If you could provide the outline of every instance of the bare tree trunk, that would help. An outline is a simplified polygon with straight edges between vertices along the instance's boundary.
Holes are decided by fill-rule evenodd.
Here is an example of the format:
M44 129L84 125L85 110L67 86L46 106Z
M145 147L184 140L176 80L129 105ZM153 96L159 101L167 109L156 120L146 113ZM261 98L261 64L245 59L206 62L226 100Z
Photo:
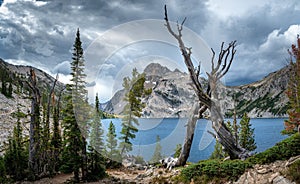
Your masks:
M202 118L202 114L206 111L207 107L201 104L195 103L193 107L192 113L188 119L187 124L186 134L184 142L180 155L176 164L176 165L181 166L185 165L189 157L192 144L196 127L197 121L198 119Z
M198 114L200 107L199 103L195 103L193 107L193 114L188 118L186 134L184 142L180 155L176 164L177 165L185 165L190 153L191 146L193 141L195 128L196 127L196 123L198 119Z
M231 42L227 48L223 49L224 43L222 43L221 48L217 62L216 67L214 61L215 53L212 48L213 56L211 61L212 67L212 71L209 73L207 73L209 82L207 91L205 92L199 80L200 66L196 70L191 59L191 48L186 47L182 39L182 33L183 25L186 19L184 19L181 25L177 24L177 34L173 31L170 24L168 18L167 9L165 5L165 16L166 26L170 34L178 41L179 47L184 59L185 65L187 66L193 86L195 92L198 98L199 102L194 102L198 104L200 102L210 109L211 115L211 120L213 123L213 127L217 134L217 137L225 149L229 154L231 158L244 158L248 156L248 152L235 143L235 140L233 136L226 126L218 103L218 97L217 88L221 78L227 73L230 67L234 57L236 51L235 46L236 42ZM188 135L187 134L186 146L190 145L194 134L192 131L193 126L195 129L194 121L189 121L190 125L188 125L191 129L187 131ZM181 161L176 164L181 165L186 162L183 161L186 156L183 156Z
M37 177L39 173L39 146L40 122L40 93L38 87L37 89L36 77L35 73L33 69L30 69L29 81L27 81L27 83L31 90L31 100L32 98L31 105L31 114L30 127L29 134L30 138L29 147L29 153L28 166L33 178L31 179L35 179L36 175Z
M56 78L50 91L48 96L47 103L46 119L45 124L45 129L46 129L45 133L44 137L45 136L46 143L47 145L50 139L50 115L51 99L52 95L54 95L54 90L58 79L58 75L57 73Z

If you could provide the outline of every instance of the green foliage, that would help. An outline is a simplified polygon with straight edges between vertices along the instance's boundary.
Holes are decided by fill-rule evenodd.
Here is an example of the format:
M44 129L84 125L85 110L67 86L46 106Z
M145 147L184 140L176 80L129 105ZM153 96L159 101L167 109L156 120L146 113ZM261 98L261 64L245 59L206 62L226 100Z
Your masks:
M101 123L99 105L99 101L98 94L96 94L95 101L95 110L93 119L91 123L90 143L90 146L94 149L99 153L103 153L104 148L103 135L102 123Z
M286 171L287 178L296 183L300 183L300 160L297 161L291 165L289 167L287 173Z
M210 158L211 159L221 159L226 157L226 153L224 152L221 144L216 140L215 147L214 145L214 150L211 155Z
M22 129L21 124L19 118L15 127L14 126L13 134L9 141L8 147L4 155L4 162L6 170L6 174L10 175L15 181L21 180L25 178L26 176L27 162L27 158L28 156L24 148L22 134Z
M123 110L122 127L120 141L121 139L120 147L121 151L121 155L132 150L132 146L131 139L135 139L135 133L139 130L134 126L139 124L137 118L141 117L141 114L142 110L145 106L145 105L141 100L142 97L150 94L151 93L151 89L145 89L144 86L145 78L145 74L139 74L136 68L134 68L132 72L132 78L126 77L123 80L123 86L126 92L124 101L125 100L127 103Z
M255 142L254 135L254 128L251 128L250 118L248 117L246 113L245 113L242 118L240 122L239 140L239 142L240 146L244 148L249 151L254 151L256 148L257 147Z
M277 160L286 160L293 156L296 156L300 154L300 135L298 132L290 137L278 143L274 146L270 148L263 152L257 154L247 159L252 163L255 164L265 164L273 162Z
M251 163L239 160L233 160L223 161L225 162L218 160L207 160L203 161L198 162L200 163L193 164L187 167L182 169L180 178L184 181L191 181L192 178L197 178L202 177L201 178L206 180L207 182L217 178L225 178L228 180L234 180L238 179L239 176L244 173L245 169L251 166Z
M91 147L89 145L88 159L87 166L88 170L87 171L87 175L85 179L90 182L91 181L97 181L102 178L106 176L104 162L104 158L101 154Z
M284 91L282 91L278 93L278 94L274 96L274 94L267 93L263 96L260 96L254 100L250 100L242 99L241 100L242 92L240 92L236 93L237 97L237 105L236 107L237 111L237 115L238 117L242 117L244 113L250 112L251 111L255 108L256 108L262 111L270 112L274 115L285 115L287 111L287 105L285 105L281 107L276 106L276 103L280 101L280 99L282 96ZM233 114L233 109L225 113L226 117L232 117L234 113ZM254 88L250 90L255 90Z
M98 94L96 94L95 101L95 111L93 119L91 123L90 143L88 156L87 169L87 175L85 179L88 181L96 181L102 178L106 175L104 167L104 159L103 155L104 151L103 132L100 116L99 105L99 101Z
M136 156L135 159L135 164L144 164L145 162L144 158L141 156Z
M68 96L67 94L65 98L66 107L63 110L64 117L62 122L64 139L63 140L63 149L62 156L61 160L63 160L60 170L65 173L70 173L74 172L74 179L75 181L79 181L79 168L81 167L82 161L81 154L81 150L83 143L83 142L80 130L76 120L73 108L73 104L72 100L71 89L69 85L67 87Z
M156 141L156 145L155 150L152 157L150 161L152 163L158 163L161 158L162 160L162 146L160 144L160 138L157 134Z
M6 171L4 161L4 160L0 155L0 183L6 183L7 180L6 175Z
M180 154L181 154L182 146L181 144L177 144L175 149L174 152L175 150L174 158L179 158Z
M117 148L117 142L115 128L114 123L113 125L112 120L109 125L106 141L106 156L109 160L108 164L107 162L107 167L112 168L113 168L116 166L118 166L121 161L121 158L120 153Z
M199 180L204 183L208 183L212 181L220 181L216 183L218 183L222 180L235 180L239 178L243 174L246 169L251 167L256 164L267 164L273 162L277 160L286 160L291 157L296 156L300 154L300 134L297 133L286 139L278 143L273 147L266 150L249 158L244 161L240 160L230 160L226 161L216 160L205 160L195 164L190 165L182 169L181 173L178 179L181 181L188 182L193 178L197 183ZM299 162L291 169L289 176L294 178L295 181L298 181L299 177Z

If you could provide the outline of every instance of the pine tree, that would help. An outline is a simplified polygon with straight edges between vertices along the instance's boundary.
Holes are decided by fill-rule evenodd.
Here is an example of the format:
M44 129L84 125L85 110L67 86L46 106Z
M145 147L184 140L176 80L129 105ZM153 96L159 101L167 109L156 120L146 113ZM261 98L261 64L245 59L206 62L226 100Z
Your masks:
M7 94L8 97L12 97L13 91L12 83L10 81L8 89Z
M85 181L87 173L87 144L86 139L88 136L88 130L87 123L89 116L89 106L87 100L87 94L85 78L86 78L86 74L84 73L85 65L85 61L83 55L82 43L80 37L80 32L78 28L76 35L75 42L73 46L72 60L71 65L71 77L72 75L71 82L72 82L71 87L72 90L70 91L72 95L73 109L75 114L77 126L81 134L81 138L80 138L82 142L81 147L81 157L82 155L81 164L82 180Z
M246 113L245 113L242 118L240 122L239 142L241 147L242 147L249 151L253 151L257 148L254 137L254 128L251 128L251 126L250 119Z
M152 163L158 163L161 158L162 160L162 146L160 144L160 138L157 134L156 141L156 145L154 153L150 161Z
M87 178L85 178L89 181L96 181L105 176L105 171L103 167L104 163L104 158L102 154L104 153L104 152L103 131L101 122L99 106L100 105L99 101L98 94L96 94L95 101L95 110L94 117L91 123L91 127L90 142L88 157L88 169Z
M2 81L2 84L1 93L6 96L7 94L7 86L5 81Z
M117 144L118 144L117 142L115 128L115 127L111 120L110 122L107 135L106 144L107 149L107 153L106 153L108 158L111 160L117 160L118 156Z
M67 91L68 95L66 95L65 100L66 106L63 110L64 117L62 122L63 130L64 128L63 135L64 138L63 143L64 149L63 149L61 161L62 159L63 161L61 168L60 168L62 172L69 173L74 173L74 182L79 182L80 179L79 176L80 167L82 166L82 158L81 151L83 144L82 136L78 125L75 116L73 108L73 102L71 92L72 94L72 89L70 85L67 85Z
M141 97L147 95L151 94L151 89L145 89L144 86L145 78L145 74L140 74L138 73L136 68L134 68L132 72L132 78L126 77L123 80L123 86L126 92L125 97L125 99L124 99L127 103L124 108L123 113L124 115L122 121L122 127L120 140L122 141L120 144L121 151L121 155L132 150L132 146L131 139L135 139L135 134L138 130L135 126L135 125L139 125L138 120L137 118L141 117L141 114L142 110L145 106L145 104L141 101Z
M182 148L182 145L181 144L177 144L175 149L174 152L175 150L174 158L178 158L180 156Z
M0 158L0 183L8 183L7 181L6 174L7 176L6 171L4 160L1 155Z
M289 116L289 119L285 121L285 131L283 131L283 133L290 134L294 133L298 131L300 134L300 39L298 34L297 41L297 45L292 44L292 49L293 50L289 51L291 57L291 61L290 65L291 65L290 79L288 85L288 87L286 93L289 100L289 109L287 112ZM293 61L293 56L296 60L295 64Z
M226 153L225 153L221 144L217 139L214 147L214 150L211 155L210 158L211 159L221 159L226 157Z
M93 121L91 123L91 127L90 142L90 146L94 149L99 153L103 153L104 146L103 137L103 132L102 125L100 117L99 102L98 94L96 94L95 101L95 112Z
M27 155L26 153L23 145L22 130L20 119L21 116L22 118L22 115L19 108L18 109L16 114L17 118L17 122L16 125L13 130L13 134L11 138L9 140L8 148L4 155L4 162L6 170L6 173L15 180L21 180L25 178L26 174L25 175L25 171L27 168Z

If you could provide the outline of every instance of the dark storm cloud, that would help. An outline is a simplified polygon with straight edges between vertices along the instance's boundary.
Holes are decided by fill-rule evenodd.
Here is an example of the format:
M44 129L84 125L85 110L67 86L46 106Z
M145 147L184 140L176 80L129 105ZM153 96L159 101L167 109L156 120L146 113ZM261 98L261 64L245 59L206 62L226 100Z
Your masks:
M282 5L278 3L277 6L273 4L271 6L270 4L258 9L250 10L245 16L239 17L232 17L225 21L220 24L224 31L223 34L226 34L229 40L237 40L240 42L247 44L251 46L258 46L264 42L269 34L274 30L278 29L283 31L288 29L291 25L300 23L299 17L300 13L300 10L297 5L300 5L299 1L290 2Z
M0 58L26 61L34 66L41 65L53 70L67 65L64 61L70 61L72 56L72 48L77 28L80 28L83 48L87 48L95 39L109 29L126 22L145 19L158 19L163 20L164 16L163 7L167 4L170 20L180 22L187 16L185 25L203 37L211 47L218 51L221 41L227 42L234 40L238 41L238 49L235 60L226 78L228 84L240 84L256 80L284 66L287 54L286 50L296 38L296 31L290 26L300 24L300 4L298 0L280 1L269 1L256 8L248 9L246 13L239 15L232 15L224 18L218 15L218 9L213 12L207 7L211 0L204 1L194 0L184 1L178 0L174 1L160 0L147 1L129 0L120 1L116 0L107 1L103 0L55 0L33 1L18 0L12 3L4 3L1 8L5 7L7 12L0 12Z
M163 7L165 3L168 4L168 8L174 20L183 19L182 12L188 12L183 16L190 16L192 21L187 22L187 26L194 27L198 27L192 20L196 17L194 14L204 13L199 22L206 23L204 3L196 0L192 3L183 3L180 1L171 1L171 3L158 0L154 1L122 1L114 0L110 1L98 0L99 1L91 0L80 1L68 0L53 0L49 1L36 1L40 3L47 2L41 5L33 1L17 1L13 3L8 3L5 5L8 10L8 14L0 14L0 57L7 59L22 59L32 63L34 65L38 63L54 66L65 60L71 59L70 51L74 40L76 29L80 28L84 49L104 31L115 26L129 21L148 18L163 19Z

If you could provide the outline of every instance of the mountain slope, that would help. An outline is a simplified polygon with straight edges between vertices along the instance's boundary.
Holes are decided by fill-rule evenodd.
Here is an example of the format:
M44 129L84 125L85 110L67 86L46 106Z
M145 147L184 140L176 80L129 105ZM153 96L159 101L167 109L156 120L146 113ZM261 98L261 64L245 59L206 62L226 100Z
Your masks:
M15 115L18 109L24 114L29 114L31 106L31 102L29 98L29 92L25 82L26 80L26 76L30 69L34 69L36 75L41 96L44 94L48 94L53 84L55 79L48 74L40 70L30 66L22 66L14 65L7 63L0 58L0 67L1 75L0 86L2 86L3 77L5 81L12 84L13 90L12 97L8 97L0 93L0 147L3 146L3 141L7 140L8 136L10 136L14 126L17 121L17 117ZM29 116L21 119L25 135L28 135L28 131L24 126L28 128ZM57 81L56 91L62 89L64 85Z
M222 112L226 117L230 117L233 115L234 107L236 107L237 114L240 118L246 111L250 117L274 117L285 116L287 108L287 98L284 92L287 86L289 76L288 76L290 68L288 66L278 71L270 74L261 80L247 85L232 87L220 86L220 100ZM146 67L144 71L146 75L147 80L145 85L153 89L152 95L142 100L146 103L146 107L143 110L143 117L155 118L168 117L185 117L189 116L191 107L196 100L196 96L190 83L189 75L178 70L171 71L167 68L156 63L152 63ZM118 91L106 105L104 109L105 112L120 114L125 103L123 100L125 91ZM204 86L207 82L202 78L202 82Z

